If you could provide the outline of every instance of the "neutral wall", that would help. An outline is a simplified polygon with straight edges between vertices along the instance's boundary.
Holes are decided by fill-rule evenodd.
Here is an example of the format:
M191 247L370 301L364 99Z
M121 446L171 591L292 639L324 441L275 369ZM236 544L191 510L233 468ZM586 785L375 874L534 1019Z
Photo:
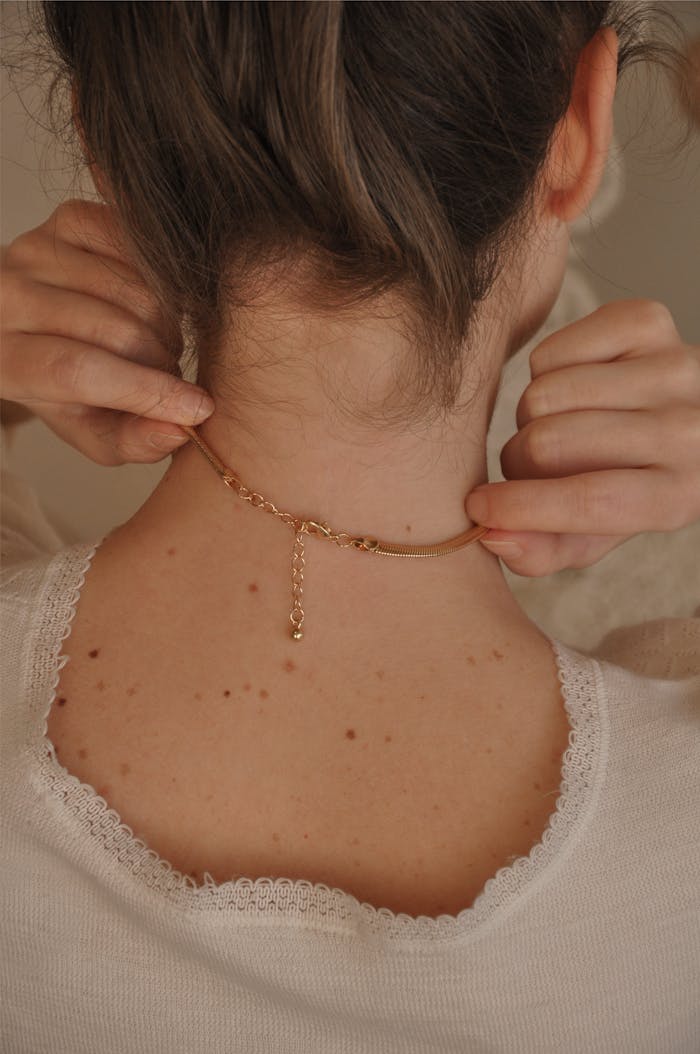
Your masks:
M697 134L687 150L675 158L667 153L678 132L679 106L671 88L640 69L621 82L616 105L616 139L602 190L588 217L576 224L570 264L562 293L540 337L612 299L642 296L663 300L671 310L684 339L700 344L699 276L700 214L700 141ZM546 632L582 648L592 647L608 628L653 617L691 615L700 603L700 576L696 568L700 551L700 524L671 534L641 534L591 568L531 580L506 573L521 604ZM4 467L27 478L36 488L47 511L68 542L95 538L131 516L152 490L168 464L106 468L95 465L55 437L37 420L16 427L4 444ZM36 88L25 86L20 97L3 77L2 122L2 242L43 221L63 198L76 194L66 162L24 109L36 110ZM527 361L531 343L510 362L505 370L489 436L489 473L492 480L501 480L498 453L516 429L514 410L529 377ZM690 38L700 35L700 2L670 3ZM5 2L0 7L6 32L14 28L17 4Z

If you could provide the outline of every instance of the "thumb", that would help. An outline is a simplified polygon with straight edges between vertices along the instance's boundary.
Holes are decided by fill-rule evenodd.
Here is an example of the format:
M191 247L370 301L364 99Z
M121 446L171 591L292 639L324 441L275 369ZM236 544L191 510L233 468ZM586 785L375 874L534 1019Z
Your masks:
M567 568L580 569L594 564L610 551L624 542L628 536L610 536L558 533L532 532L510 532L499 530L492 530L478 540L486 549L499 557L513 573L527 577L539 577L555 573Z

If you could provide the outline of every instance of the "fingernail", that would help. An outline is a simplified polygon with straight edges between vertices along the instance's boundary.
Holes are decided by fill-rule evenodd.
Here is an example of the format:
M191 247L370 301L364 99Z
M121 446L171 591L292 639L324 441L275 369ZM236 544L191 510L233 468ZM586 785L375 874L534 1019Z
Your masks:
M149 435L148 439L150 444L160 450L166 451L170 451L188 441L188 436L154 432Z
M199 423L211 415L215 409L215 403L208 394L198 388L185 394L180 400L179 405L180 412L195 423Z
M512 559L523 556L524 551L522 547L516 543L511 541L492 541L481 539L481 543L496 555L503 558Z

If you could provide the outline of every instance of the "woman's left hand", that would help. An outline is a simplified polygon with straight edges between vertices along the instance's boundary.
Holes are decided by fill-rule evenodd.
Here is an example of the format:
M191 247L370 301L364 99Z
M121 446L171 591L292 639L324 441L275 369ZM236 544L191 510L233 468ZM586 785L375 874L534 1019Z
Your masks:
M493 529L480 540L516 574L537 578L566 568L586 568L638 533L676 531L700 518L700 347L684 343L666 306L651 300L614 301L547 337L530 354L532 380L519 401L516 418L518 430L501 451L501 465L506 481L480 485L465 500L469 518ZM496 547L490 543L513 543L521 548L521 555Z

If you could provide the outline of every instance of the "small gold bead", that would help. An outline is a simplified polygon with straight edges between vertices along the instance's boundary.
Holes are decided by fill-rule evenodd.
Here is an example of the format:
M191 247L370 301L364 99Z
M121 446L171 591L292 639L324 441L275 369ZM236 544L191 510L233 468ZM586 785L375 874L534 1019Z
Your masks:
M300 628L296 628L292 630L291 637L296 640L301 640L303 637L303 632Z

